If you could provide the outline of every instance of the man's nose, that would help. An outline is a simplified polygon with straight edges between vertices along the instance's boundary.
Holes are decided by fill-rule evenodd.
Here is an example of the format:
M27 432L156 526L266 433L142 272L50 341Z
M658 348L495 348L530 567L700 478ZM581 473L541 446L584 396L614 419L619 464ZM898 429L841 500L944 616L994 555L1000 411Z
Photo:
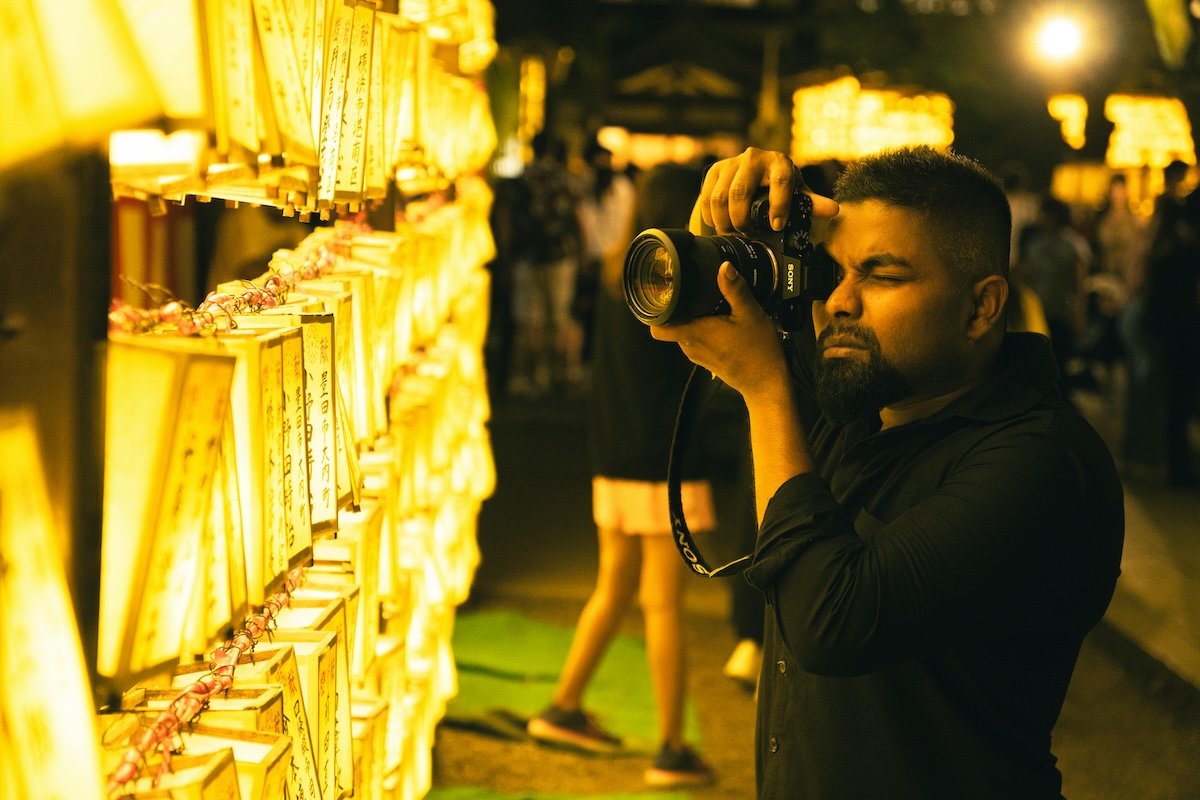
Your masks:
M843 276L835 286L825 302L825 311L831 317L844 316L857 317L861 312L861 300L853 278L849 276Z

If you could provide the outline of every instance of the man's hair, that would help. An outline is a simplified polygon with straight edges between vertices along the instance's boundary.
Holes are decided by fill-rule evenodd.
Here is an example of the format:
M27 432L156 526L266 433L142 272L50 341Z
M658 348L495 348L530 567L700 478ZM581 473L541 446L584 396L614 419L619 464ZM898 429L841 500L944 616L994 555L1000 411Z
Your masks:
M884 151L848 164L839 176L834 188L834 198L842 204L872 200L917 212L926 222L924 235L929 236L938 255L970 285L992 273L1007 277L1012 220L1010 205L1000 180L977 161L952 152L943 152L928 146L917 146Z

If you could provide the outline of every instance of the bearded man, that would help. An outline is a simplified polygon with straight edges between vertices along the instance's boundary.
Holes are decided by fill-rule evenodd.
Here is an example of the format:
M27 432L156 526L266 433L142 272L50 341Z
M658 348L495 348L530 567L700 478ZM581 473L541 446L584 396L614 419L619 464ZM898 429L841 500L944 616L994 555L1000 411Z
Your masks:
M1000 182L977 162L953 153L920 147L890 151L852 163L840 175L831 198L812 197L825 228L823 247L837 265L839 282L824 302L813 302L812 327L782 336L732 265L721 265L718 282L731 313L651 328L655 338L678 342L687 356L743 395L749 413L759 534L745 578L765 595L767 614L756 736L758 797L812 800L1059 799L1062 783L1050 739L1084 638L1104 614L1118 577L1124 529L1122 488L1111 456L1099 436L1058 393L1056 364L1048 340L1039 334L1005 332L1011 216ZM772 228L782 230L799 173L786 155L752 148L709 169L693 214L692 231L725 234L747 230L750 201L767 186Z

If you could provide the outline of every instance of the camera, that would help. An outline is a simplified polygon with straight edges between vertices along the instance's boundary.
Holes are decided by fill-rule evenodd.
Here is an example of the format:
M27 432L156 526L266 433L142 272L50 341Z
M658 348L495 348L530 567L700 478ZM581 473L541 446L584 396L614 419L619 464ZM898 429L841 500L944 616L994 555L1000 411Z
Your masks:
M825 300L837 284L837 266L822 247L814 246L809 239L813 204L808 194L794 190L787 222L780 232L770 228L768 198L764 193L753 200L750 211L752 238L739 235L695 235L685 229L647 229L634 238L624 257L623 287L626 303L637 319L648 325L665 325L687 322L697 317L730 312L718 288L717 273L722 262L729 261L751 287L757 301L782 330L799 330L812 300Z

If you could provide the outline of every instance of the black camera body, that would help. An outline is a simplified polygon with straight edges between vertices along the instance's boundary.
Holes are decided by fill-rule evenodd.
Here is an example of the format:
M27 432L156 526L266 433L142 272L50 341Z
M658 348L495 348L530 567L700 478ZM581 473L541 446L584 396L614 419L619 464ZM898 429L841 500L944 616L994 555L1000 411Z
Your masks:
M729 313L717 284L717 272L724 261L729 261L752 288L755 298L782 330L799 330L813 300L825 300L837 284L837 267L825 250L810 243L812 200L806 193L794 191L786 225L778 233L770 228L768 198L762 194L751 203L750 216L754 238L738 235L713 236L695 235L684 229L648 229L637 235L627 250L624 266L623 285L626 302L632 313L646 325L663 325L683 323L700 316Z

